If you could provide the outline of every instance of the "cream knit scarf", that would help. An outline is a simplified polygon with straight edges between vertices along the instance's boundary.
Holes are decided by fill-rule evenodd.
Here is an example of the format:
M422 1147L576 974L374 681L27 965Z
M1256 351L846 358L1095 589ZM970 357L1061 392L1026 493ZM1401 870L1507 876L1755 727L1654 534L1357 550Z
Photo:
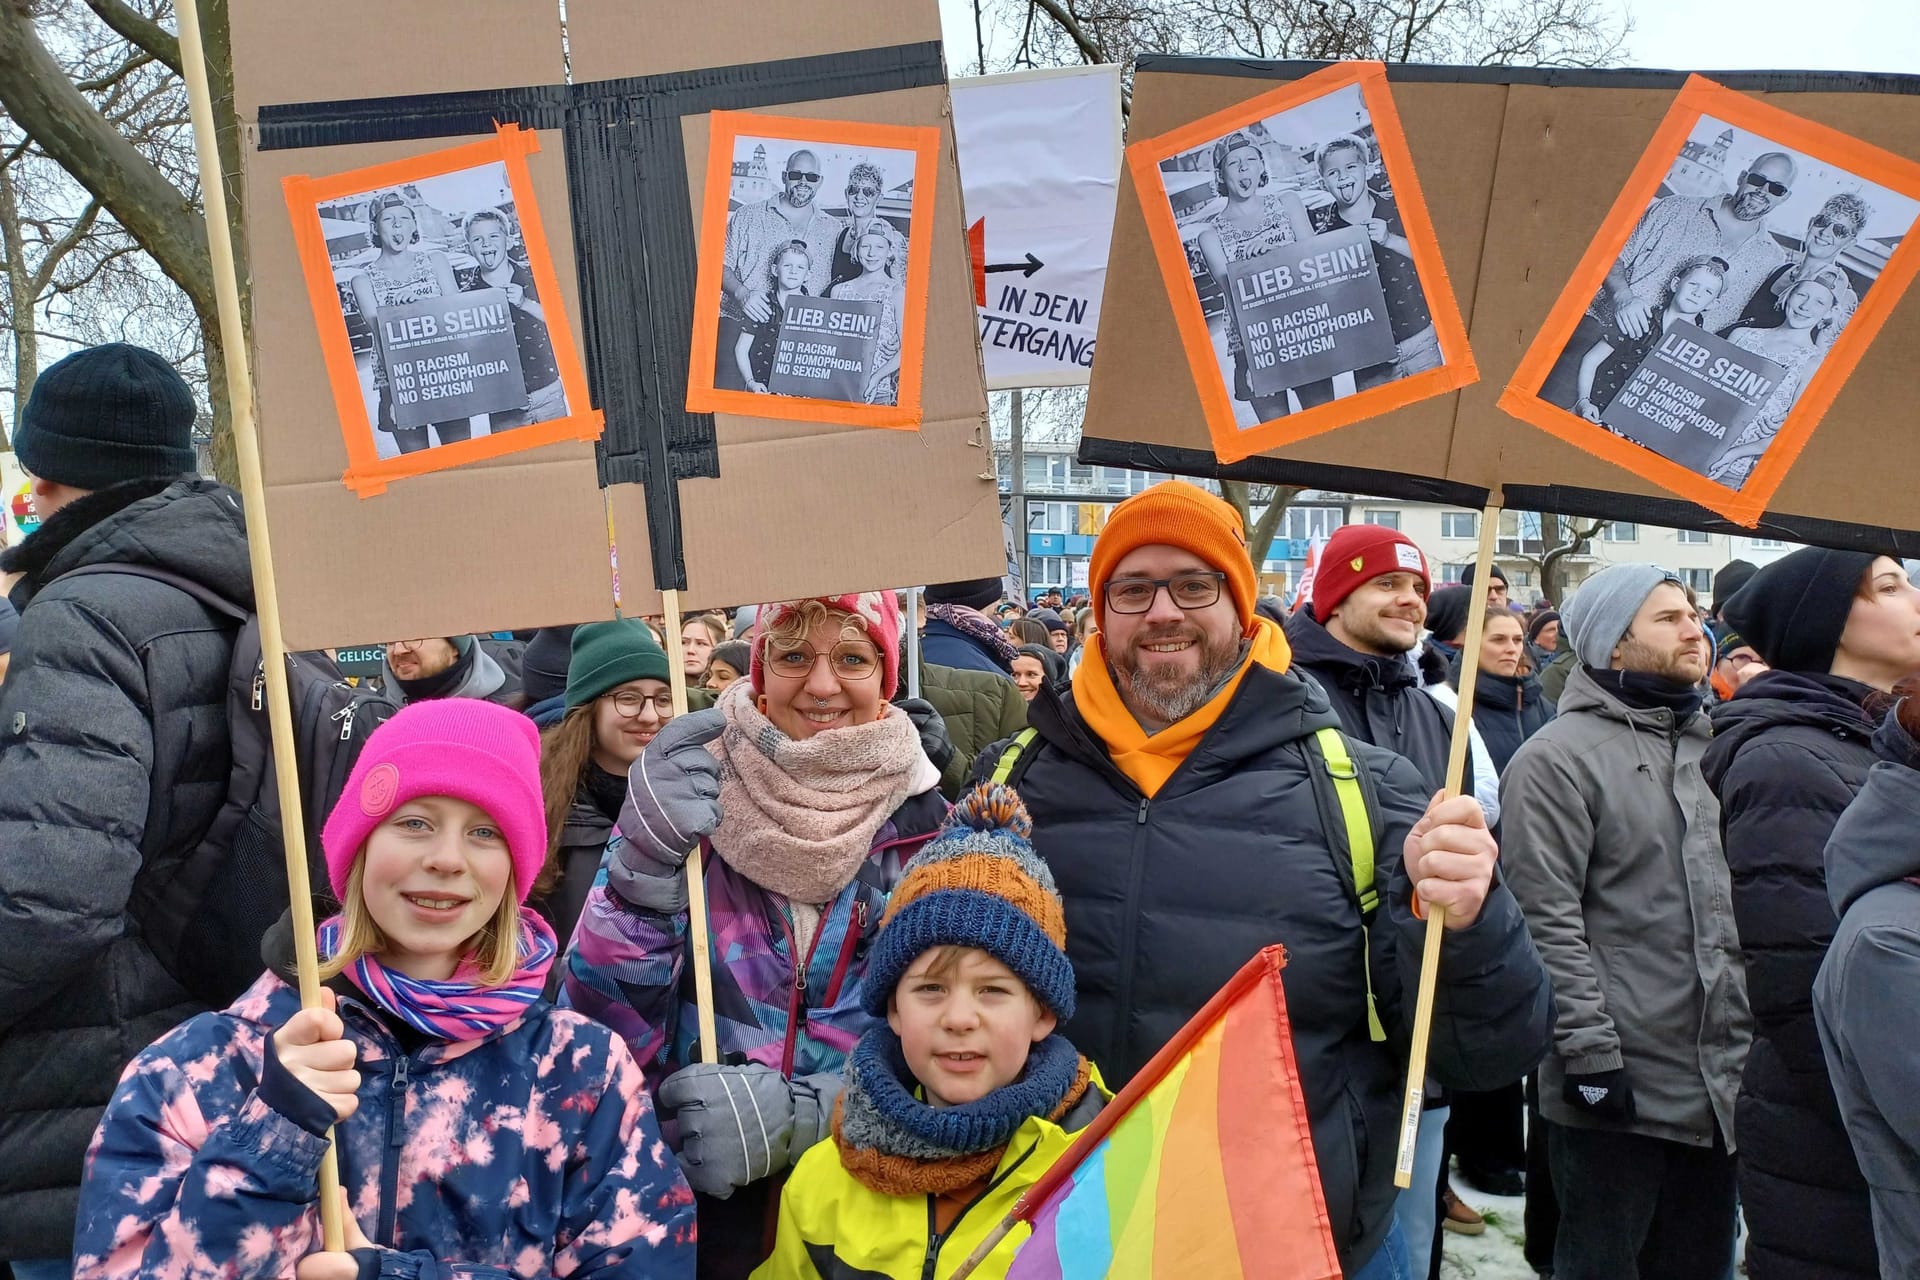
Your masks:
M924 754L913 722L899 707L887 704L881 719L868 724L827 731L800 742L787 737L758 710L748 680L735 682L718 700L727 726L709 748L721 763L720 807L724 816L712 839L713 848L730 866L758 884L799 904L829 903L853 878L879 829L907 797L938 781Z

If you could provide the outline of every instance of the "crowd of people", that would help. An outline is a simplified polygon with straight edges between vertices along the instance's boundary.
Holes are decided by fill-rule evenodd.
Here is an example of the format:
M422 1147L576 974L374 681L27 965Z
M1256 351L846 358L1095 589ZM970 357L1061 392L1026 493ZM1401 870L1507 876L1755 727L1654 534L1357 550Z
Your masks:
M1291 608L1260 594L1237 513L1193 484L1166 481L1117 505L1094 546L1085 596L1006 602L998 578L931 585L915 619L892 590L821 596L687 618L676 639L644 619L391 643L383 671L354 691L379 718L316 821L321 1004L301 1008L290 914L249 942L252 979L212 996L168 967L142 906L158 873L192 897L261 846L210 835L230 786L233 620L207 598L254 603L238 497L192 472L191 395L158 356L122 345L79 352L42 375L12 437L45 523L0 560L17 618L0 622L0 1077L0 1256L15 1277L949 1276L1104 1107L1259 948L1281 942L1294 1055L1320 1181L1322 1214L1347 1277L1435 1276L1447 1236L1484 1226L1452 1184L1526 1197L1527 1261L1558 1280L1721 1280L1734 1272L1741 1220L1750 1277L1900 1276L1920 1268L1920 1133L1906 1036L1920 983L1916 840L1920 590L1888 555L1812 548L1720 573L1708 616L1680 577L1649 563L1610 566L1559 606L1518 610L1496 565L1444 587L1423 550L1398 530L1351 524L1331 537L1310 590ZM1394 1152L1428 912L1446 911L1413 1186L1395 1191ZM339 1162L344 1249L322 1242L318 1175L329 1129ZM1446 769L1464 671L1475 670L1470 771L1452 795ZM704 1052L693 948L706 938L714 1053ZM977 1275L1005 1275L1023 1233L992 1247ZM687 879L697 849L707 917L697 931ZM255 893L285 895L284 874L261 862ZM676 715L673 662L693 687Z

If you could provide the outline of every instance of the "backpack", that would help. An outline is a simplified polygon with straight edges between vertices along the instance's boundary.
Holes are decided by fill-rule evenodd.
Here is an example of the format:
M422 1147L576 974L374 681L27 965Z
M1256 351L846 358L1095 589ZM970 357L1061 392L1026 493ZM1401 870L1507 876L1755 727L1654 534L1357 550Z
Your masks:
M1375 875L1376 834L1382 826L1370 777L1355 764L1346 735L1337 728L1323 727L1306 739L1305 753L1323 831L1329 835L1336 862L1351 874L1344 877L1361 912L1365 953L1370 955L1370 928L1379 904ZM1025 750L1038 738L1038 729L1028 726L1009 740L990 776L990 782L1017 788L1033 756ZM1366 973L1368 1030L1371 1040L1382 1043L1388 1038L1378 1016L1370 965Z
M147 850L133 884L128 910L160 964L193 996L211 1008L224 1008L261 974L261 940L288 908L288 887L276 769L267 710L264 663L257 616L201 584L166 570L146 566L101 564L83 567L62 575L117 574L161 581L193 597L210 611L234 622L237 628L227 683L227 719L232 761L224 802L198 845L176 857L158 858ZM319 834L370 734L399 709L386 695L348 685L337 668L322 654L289 652L286 660L311 881L319 898L330 900Z

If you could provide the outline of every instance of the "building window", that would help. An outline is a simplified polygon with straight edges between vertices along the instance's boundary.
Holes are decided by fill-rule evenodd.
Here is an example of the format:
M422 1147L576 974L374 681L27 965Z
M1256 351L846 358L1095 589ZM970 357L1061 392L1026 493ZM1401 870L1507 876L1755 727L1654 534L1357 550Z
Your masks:
M1677 542L1682 545L1710 545L1712 535L1705 531L1681 529L1677 531Z
M1751 547L1757 550L1772 550L1784 548L1786 544L1783 540L1754 538L1749 540Z
M1062 502L1029 502L1028 507L1028 532L1033 533L1069 534L1078 532L1078 504Z
M1441 569L1441 581L1442 585L1453 584L1459 584L1462 580L1467 566L1463 564L1442 564Z
M1467 511L1446 511L1441 513L1441 537L1446 538L1477 538L1479 513Z
M1282 528L1279 536L1296 540L1326 539L1344 524L1344 514L1341 508L1321 506L1294 506L1288 508L1282 520Z
M1705 595L1711 592L1712 570L1704 568L1684 568L1677 571L1686 585L1698 595Z
M1068 482L1074 491L1084 492L1092 489L1094 485L1094 471L1092 467L1078 462L1068 456Z
M1604 540L1608 542L1629 543L1638 541L1638 527L1636 523L1615 521L1608 524L1603 534Z
M1401 512L1394 509L1367 509L1364 513L1364 522L1388 529L1398 531L1401 527Z

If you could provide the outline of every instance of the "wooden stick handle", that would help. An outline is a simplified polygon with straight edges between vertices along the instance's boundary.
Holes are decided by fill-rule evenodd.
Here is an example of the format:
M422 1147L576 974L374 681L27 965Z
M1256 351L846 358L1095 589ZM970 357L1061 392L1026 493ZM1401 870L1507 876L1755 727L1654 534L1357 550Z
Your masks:
M196 0L177 5L181 55L201 178L208 241L217 299L219 325L259 623L268 717L275 759L283 765L276 770L301 1007L319 1007L320 987L299 772L289 698L286 649L281 629L253 401L247 342ZM319 1206L325 1250L344 1250L336 1149L330 1133L319 1172Z
M1002 1242L1020 1220L1017 1210L1001 1220L950 1275L949 1280L966 1280Z
M1395 1166L1395 1186L1404 1189L1411 1186L1419 1126L1421 1118L1432 1015L1446 912L1441 906L1428 907L1412 1041ZM1486 506L1481 516L1473 593L1469 606L1460 666L1461 670L1446 778L1446 795L1460 795L1468 761L1472 712L1486 612L1485 590L1492 573L1501 505L1496 501Z
M684 864L688 887L689 933L690 956L693 967L702 1063L718 1064L719 1056L712 984L708 918L701 849L695 847ZM679 590L669 588L662 593L665 627L668 633L670 690L676 716L688 714L687 688L681 646L682 617Z

